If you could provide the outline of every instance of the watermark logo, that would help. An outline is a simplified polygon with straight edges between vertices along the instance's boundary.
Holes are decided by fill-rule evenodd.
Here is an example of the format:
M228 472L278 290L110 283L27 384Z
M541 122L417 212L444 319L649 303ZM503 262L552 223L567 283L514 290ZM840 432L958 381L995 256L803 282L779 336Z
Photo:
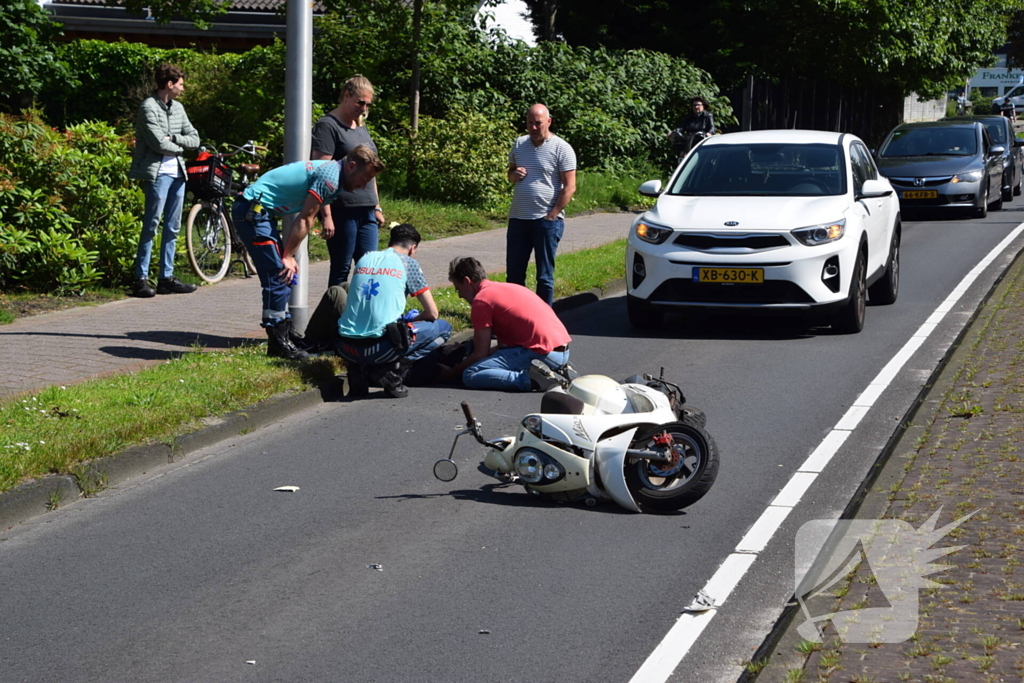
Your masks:
M939 529L935 529L942 507L917 529L903 520L812 520L800 527L796 539L796 597L807 619L797 629L807 641L824 642L822 627L829 620L844 643L900 643L909 639L918 628L919 610L919 589L940 585L924 577L950 567L932 562L965 546L930 548L934 544L975 514L977 510ZM813 616L806 602L827 592L861 564L866 562L889 606L846 610Z

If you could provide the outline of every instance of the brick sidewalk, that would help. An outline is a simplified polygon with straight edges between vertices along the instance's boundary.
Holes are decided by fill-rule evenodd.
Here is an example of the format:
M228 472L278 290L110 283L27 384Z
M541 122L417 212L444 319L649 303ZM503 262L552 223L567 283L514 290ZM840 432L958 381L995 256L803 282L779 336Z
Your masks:
M229 279L212 286L203 286L193 294L158 296L152 299L127 299L95 307L84 307L21 319L0 328L0 398L53 385L68 384L104 374L134 370L199 345L208 348L227 348L249 339L266 337L260 326L260 287L255 277ZM446 285L448 264L454 256L475 255L490 272L504 270L505 231L503 229L424 242L416 255L432 288ZM604 213L567 219L560 254L592 247L625 238L634 215L627 213ZM324 261L310 267L309 313L314 309L326 284L328 264Z
M965 340L914 421L922 427L899 445L887 470L906 473L875 487L875 493L888 493L889 502L883 518L904 520L917 530L941 507L936 529L977 510L975 515L933 545L937 548L963 545L962 549L932 562L950 566L927 577L938 585L919 589L919 626L911 639L901 643L843 643L830 621L823 646L796 645L791 628L785 648L777 649L773 659L782 660L764 671L763 680L848 682L931 681L1024 681L1024 467L1024 309L1024 259L1019 259L982 311ZM862 562L849 584L837 583L827 604L823 597L810 611L814 615L847 610L890 606L866 562ZM814 649L806 659L793 651ZM794 626L805 618L798 614Z

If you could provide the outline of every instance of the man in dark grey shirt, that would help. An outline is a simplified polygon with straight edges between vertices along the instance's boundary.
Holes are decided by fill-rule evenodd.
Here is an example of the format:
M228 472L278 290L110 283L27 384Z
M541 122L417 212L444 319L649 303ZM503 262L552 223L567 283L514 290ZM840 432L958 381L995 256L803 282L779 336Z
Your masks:
M330 255L330 269L328 287L339 285L347 281L352 263L359 260L366 253L378 250L378 227L383 224L384 218L378 199L376 181L362 189L352 191L346 190L330 206L324 205L322 212L323 232ZM369 80L359 74L344 83L340 104L317 122L313 130L310 160L335 160L343 158L358 145L367 145L376 155L377 149L362 121L372 102L374 95L373 87Z

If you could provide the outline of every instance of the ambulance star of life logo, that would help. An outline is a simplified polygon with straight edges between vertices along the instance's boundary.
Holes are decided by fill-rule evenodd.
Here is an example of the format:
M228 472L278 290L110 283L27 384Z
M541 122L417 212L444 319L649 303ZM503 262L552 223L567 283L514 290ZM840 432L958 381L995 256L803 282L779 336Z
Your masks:
M930 547L975 514L977 510L937 530L935 526L941 512L941 507L917 529L904 520L813 520L804 524L797 533L795 550L796 570L796 597L806 618L797 630L805 640L824 643L823 625L829 620L844 643L900 643L909 639L918 628L919 610L919 589L941 585L924 577L952 566L931 562L966 546ZM888 606L836 611L814 616L807 604L812 598L826 593L866 561Z
M377 296L379 292L380 283L370 279L360 285L359 293L361 298L364 298L369 301L373 296Z

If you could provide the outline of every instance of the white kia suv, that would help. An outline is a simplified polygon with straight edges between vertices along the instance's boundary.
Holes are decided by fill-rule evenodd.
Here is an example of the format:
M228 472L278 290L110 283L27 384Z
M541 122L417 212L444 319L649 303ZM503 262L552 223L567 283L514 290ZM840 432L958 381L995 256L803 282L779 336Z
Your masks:
M898 298L901 223L899 201L887 179L880 174L865 144L856 136L840 133L797 130L771 130L712 136L694 148L675 171L664 191L659 179L641 184L640 194L658 197L655 206L634 220L629 236L626 259L628 316L633 327L658 327L666 311L698 307L789 310L826 313L835 332L856 333L863 328L867 296L873 304L891 304Z

